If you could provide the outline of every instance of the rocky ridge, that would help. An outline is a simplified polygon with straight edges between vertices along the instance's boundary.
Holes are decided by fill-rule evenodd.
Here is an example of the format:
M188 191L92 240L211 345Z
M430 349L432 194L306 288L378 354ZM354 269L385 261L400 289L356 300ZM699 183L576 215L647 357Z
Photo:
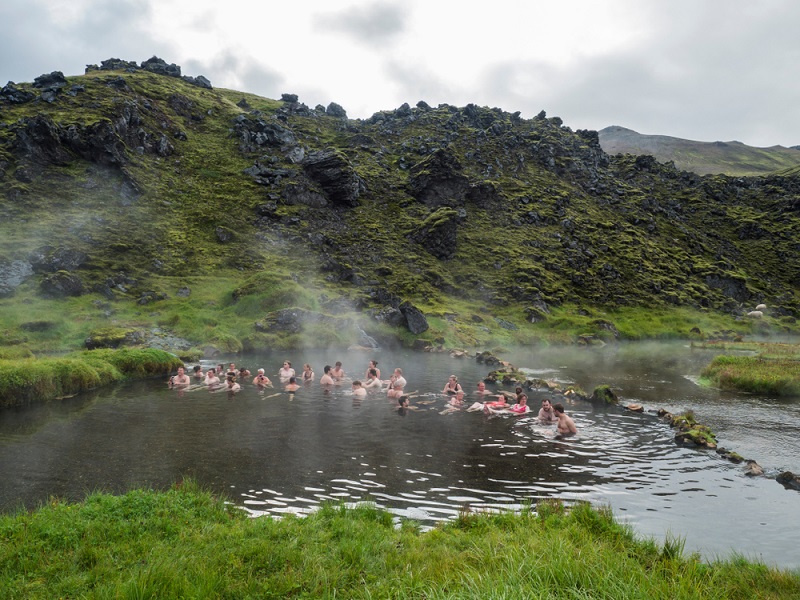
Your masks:
M401 327L415 337L428 332L430 314L442 318L466 341L479 340L488 323L509 331L548 322L554 309L570 304L590 316L596 307L683 307L744 317L753 305L767 302L773 325L791 331L799 314L800 178L783 175L753 177L699 176L643 156L605 154L596 131L574 131L543 111L531 120L496 108L416 103L353 121L339 104L309 108L291 93L275 101L228 90L215 90L205 78L182 78L180 68L155 57L141 64L113 59L88 67L85 76L67 78L55 71L28 84L8 83L0 92L0 183L6 240L0 249L0 294L10 299L25 282L35 282L41 297L56 298L98 294L108 301L163 302L178 297L159 288L159 278L232 269L251 282L237 286L232 302L241 304L254 294L271 294L276 264L288 283L311 279L378 326ZM274 334L286 318L273 310L292 308L305 294L299 291L253 319L252 337ZM610 320L593 319L590 329L604 339L617 339L621 333ZM304 322L331 316L317 301L306 300ZM445 307L454 302L467 308L450 318ZM52 209L62 210L59 228L50 222ZM51 224L47 235L41 235L36 224Z

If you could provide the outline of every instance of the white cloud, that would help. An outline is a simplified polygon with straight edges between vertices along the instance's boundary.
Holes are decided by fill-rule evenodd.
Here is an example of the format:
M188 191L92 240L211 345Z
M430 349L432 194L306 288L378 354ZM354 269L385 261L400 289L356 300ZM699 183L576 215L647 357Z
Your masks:
M795 74L800 48L795 42L800 4L787 0L673 0L669 2L613 0L541 2L498 0L483 5L415 0L279 3L197 0L32 0L0 3L0 20L5 26L0 42L0 78L29 82L42 73L59 70L68 75L82 73L85 65L113 57L140 62L154 55L182 66L185 75L206 75L213 84L276 98L282 93L295 93L309 106L339 102L351 117L366 117L375 112L417 102L490 105L532 116L543 109L573 127L598 129L614 123L643 132L706 140L739 140L752 145L800 145L800 83Z

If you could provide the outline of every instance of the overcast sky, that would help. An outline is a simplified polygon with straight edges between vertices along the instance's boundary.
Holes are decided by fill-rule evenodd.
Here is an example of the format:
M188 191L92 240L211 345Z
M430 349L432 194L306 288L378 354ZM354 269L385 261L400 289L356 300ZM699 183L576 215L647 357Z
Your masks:
M29 82L42 73L82 74L86 66L114 57L141 63L154 55L181 66L183 75L204 75L215 85L279 99L282 93L295 93L308 107L338 102L352 118L365 118L379 111L416 103L490 106L531 118L542 110L574 129L598 129L616 124L647 134L659 134L703 141L740 141L753 146L800 146L800 2L792 0L496 0L475 3L438 0L283 0L279 2L230 0L0 0L0 81Z

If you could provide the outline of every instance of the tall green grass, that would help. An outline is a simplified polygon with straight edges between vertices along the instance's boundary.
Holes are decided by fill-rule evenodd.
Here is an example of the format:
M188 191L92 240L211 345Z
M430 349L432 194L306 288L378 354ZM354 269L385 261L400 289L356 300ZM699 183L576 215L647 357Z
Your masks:
M773 356L735 356L721 355L714 358L711 363L702 371L701 376L722 389L736 390L769 395L788 396L795 396L800 395L800 360L789 358L777 358Z
M307 518L252 519L189 482L161 493L136 489L122 496L94 494L78 505L54 500L36 511L0 516L0 598L490 598L796 598L800 593L800 575L738 558L705 564L693 555L685 556L681 540L668 539L664 544L637 539L629 528L616 524L609 511L579 504L567 511L559 504L543 503L537 513L487 515L463 514L460 519L424 533L412 522L395 527L391 515L368 505L351 510L329 504Z
M60 358L9 360L0 360L0 407L19 405L37 401L44 401L85 391L129 377L144 377L167 373L183 365L182 361L172 354L157 349L123 349L119 350L97 350L80 352Z

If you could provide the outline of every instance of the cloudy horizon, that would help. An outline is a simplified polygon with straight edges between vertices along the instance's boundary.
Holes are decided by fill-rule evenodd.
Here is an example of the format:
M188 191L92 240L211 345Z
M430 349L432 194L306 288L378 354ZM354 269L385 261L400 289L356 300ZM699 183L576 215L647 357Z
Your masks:
M496 0L489 5L467 6L444 1L388 0L336 2L311 0L298 4L252 6L239 0L220 3L207 0L32 0L0 6L0 18L6 26L0 41L0 81L30 82L43 73L83 74L85 67L113 57L141 63L154 55L181 66L183 75L205 75L214 85L274 98L291 92L309 106L334 102L344 107L350 118L367 118L373 113L415 103L492 106L530 118L544 110L574 129L601 129L614 124L650 135L664 135L700 141L738 141L757 147L800 145L800 82L794 72L800 56L795 30L800 20L800 4L785 0L673 0L668 3L642 0L546 1Z

